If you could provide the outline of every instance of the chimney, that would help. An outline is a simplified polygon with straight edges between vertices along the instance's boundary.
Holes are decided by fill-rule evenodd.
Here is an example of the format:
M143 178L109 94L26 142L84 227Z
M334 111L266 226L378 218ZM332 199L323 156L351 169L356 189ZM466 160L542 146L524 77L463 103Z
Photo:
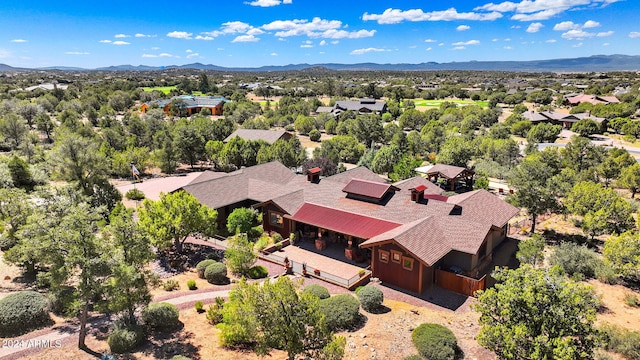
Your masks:
M424 192L427 187L424 185L419 185L414 188L410 189L411 193L411 201L418 203L424 200Z
M307 171L307 181L314 183L318 183L320 179L320 176L323 170L319 167L315 167L308 170Z

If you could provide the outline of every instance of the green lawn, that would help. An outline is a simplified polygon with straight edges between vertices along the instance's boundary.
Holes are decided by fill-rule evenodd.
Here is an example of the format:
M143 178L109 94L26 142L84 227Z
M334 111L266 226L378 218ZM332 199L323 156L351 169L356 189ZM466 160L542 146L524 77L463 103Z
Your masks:
M478 105L484 107L488 106L488 102L486 101L461 100L412 100L416 106L433 107L439 107L444 101L449 102L461 105Z
M155 90L162 92L165 94L167 94L172 90L176 89L176 86L168 86L164 87L143 87L143 91L147 92L151 92Z

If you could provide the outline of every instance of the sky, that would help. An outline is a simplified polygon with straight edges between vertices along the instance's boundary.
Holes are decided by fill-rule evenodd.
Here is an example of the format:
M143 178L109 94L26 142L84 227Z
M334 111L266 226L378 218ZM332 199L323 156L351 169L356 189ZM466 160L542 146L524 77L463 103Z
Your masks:
M0 0L0 62L11 66L32 68L52 66L95 68L116 65L140 65L161 66L199 63L230 67L258 67L268 65L339 63L350 64L366 62L389 63L536 60L615 54L640 55L640 0L519 0L490 2L474 0L378 1L293 0L200 1L128 1L114 0L22 1Z

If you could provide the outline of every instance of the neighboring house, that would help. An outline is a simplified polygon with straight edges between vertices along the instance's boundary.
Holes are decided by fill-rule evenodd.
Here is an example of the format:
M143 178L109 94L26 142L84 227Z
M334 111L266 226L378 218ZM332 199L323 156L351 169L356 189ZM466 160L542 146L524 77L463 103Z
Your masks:
M574 114L570 114L553 111L536 112L534 111L529 111L522 113L523 117L535 124L544 122L556 125L560 125L564 128L570 129L573 124L574 123L583 119L591 119L600 124L606 123L607 119L593 116L589 112Z
M212 115L222 115L224 105L228 100L222 97L214 96L177 96L170 99L157 100L147 103L141 104L141 109L142 113L145 113L154 105L162 109L168 117L170 113L170 108L173 101L181 101L181 106L187 110L188 117L193 114L198 113L203 109L206 108L210 109Z
M379 101L369 98L365 98L359 100L337 101L333 107L322 106L317 108L316 113L330 113L336 116L345 111L353 111L362 114L368 114L372 113L377 114L381 114L387 111L387 106L385 101Z
M441 195L442 189L428 180L419 176L392 184L387 183L376 174L361 166L329 177L321 178L319 168L310 169L307 176L297 175L276 161L239 170L228 174L204 173L182 189L194 195L201 203L218 210L220 226L224 226L227 217L234 208L251 206L263 212L263 226L265 230L280 233L284 238L295 232L305 241L319 239L345 247L345 258L370 260L372 275L385 282L419 294L435 283L437 273L452 268L474 276L483 264L490 259L494 248L505 239L508 229L508 222L519 210L483 189L449 197ZM438 286L453 289L452 285L441 281Z
M266 143L272 144L281 139L285 140L289 140L292 136L289 132L282 130L270 130L248 129L238 129L222 141L225 143L236 137L239 137L245 140L252 140L250 141L261 140L268 142Z
M601 96L581 94L580 95L570 96L565 99L566 103L572 106L574 106L584 102L587 102L593 104L601 104L618 103L620 102L617 97L613 96Z

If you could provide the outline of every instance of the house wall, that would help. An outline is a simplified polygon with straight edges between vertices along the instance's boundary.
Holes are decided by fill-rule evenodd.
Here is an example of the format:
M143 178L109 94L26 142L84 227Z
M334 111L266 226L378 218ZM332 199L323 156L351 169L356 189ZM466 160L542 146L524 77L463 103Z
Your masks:
M453 250L444 257L437 263L444 267L456 266L460 268L465 271L469 271L473 269L473 255L468 254Z
M288 238L291 232L292 226L292 222L290 219L284 218L284 213L274 205L270 204L262 208L263 216L263 227L265 231L269 232L273 231L278 233L284 237L282 238ZM272 225L270 221L270 213L278 214L283 216L283 222L281 227Z
M377 277L384 283L388 283L410 291L418 293L420 286L419 272L422 265L412 254L406 252L401 248L394 244L385 244L383 245L374 247L372 253L372 258L373 276ZM402 263L403 257L413 260L413 270L404 269ZM388 262L381 261L380 256L380 251L385 251L389 253ZM423 267L423 283L430 285L433 277L425 276L425 270ZM401 256L399 263L393 261L392 257L392 251L399 252Z

